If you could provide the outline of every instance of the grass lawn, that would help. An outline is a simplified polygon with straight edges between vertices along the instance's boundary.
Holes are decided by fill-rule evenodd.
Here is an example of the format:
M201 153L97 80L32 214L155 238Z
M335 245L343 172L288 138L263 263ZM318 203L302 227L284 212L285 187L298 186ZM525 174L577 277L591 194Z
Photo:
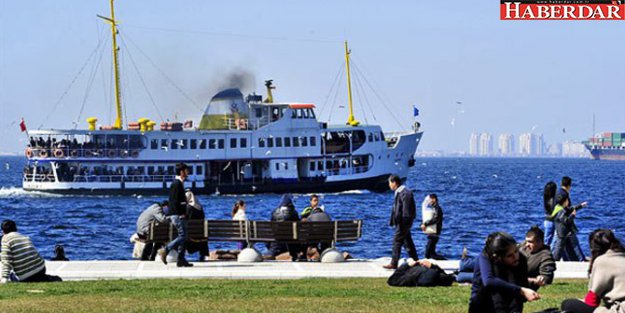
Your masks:
M467 312L470 286L460 286L429 288L405 288L387 287L385 279L364 279L357 279L252 280L180 280L176 279L96 281L0 285L0 312L207 312L412 312ZM532 312L551 307L557 307L564 298L581 297L586 293L586 280L561 280L541 290L542 300L525 305L525 312Z

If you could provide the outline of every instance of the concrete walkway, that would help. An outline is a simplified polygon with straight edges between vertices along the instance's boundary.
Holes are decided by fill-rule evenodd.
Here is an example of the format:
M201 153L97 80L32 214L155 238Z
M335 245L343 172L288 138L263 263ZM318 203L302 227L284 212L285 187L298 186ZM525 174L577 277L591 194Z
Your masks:
M257 263L240 263L233 261L213 261L194 264L193 268L178 268L173 264L165 265L157 261L153 262L141 261L90 261L46 262L48 274L57 275L66 280L134 279L175 278L197 279L202 278L233 279L283 279L318 278L386 278L391 275L392 271L383 269L381 265L388 264L389 258L382 258L373 260L352 260L342 263L294 262L268 261ZM574 262L557 262L556 278L587 278L587 271L588 263ZM458 268L458 261L436 261L439 266L448 271L452 271Z

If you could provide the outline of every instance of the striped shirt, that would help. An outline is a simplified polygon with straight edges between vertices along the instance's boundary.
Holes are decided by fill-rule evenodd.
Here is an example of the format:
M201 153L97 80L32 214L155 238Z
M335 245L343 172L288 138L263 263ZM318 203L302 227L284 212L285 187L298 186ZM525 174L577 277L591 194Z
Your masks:
M9 280L11 269L21 281L32 276L45 269L45 264L44 260L39 254L32 243L29 237L23 235L16 232L12 232L3 236L1 242L1 252L0 257L2 264L2 273L1 278Z

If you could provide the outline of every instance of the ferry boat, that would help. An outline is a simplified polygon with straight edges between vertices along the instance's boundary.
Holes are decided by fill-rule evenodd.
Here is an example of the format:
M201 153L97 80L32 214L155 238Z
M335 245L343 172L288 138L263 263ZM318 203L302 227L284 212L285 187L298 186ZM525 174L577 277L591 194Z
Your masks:
M423 134L416 123L411 131L386 136L379 125L363 125L354 118L349 67L350 52L345 41L345 58L348 90L349 116L346 125L331 125L318 121L313 103L273 102L272 81L266 81L266 98L255 94L244 96L239 89L229 89L219 92L210 100L197 128L189 121L182 123L160 123L160 129L156 129L157 123L146 118L128 124L124 130L119 83L118 48L116 43L117 25L111 0L111 18L105 18L111 25L116 108L117 115L114 125L97 127L97 118L88 118L88 129L55 129L30 131L28 146L25 151L27 162L23 175L23 190L60 193L101 194L165 194L175 177L174 168L177 163L186 163L190 169L186 185L197 193L208 194L220 193L225 194L337 192L352 190L388 191L387 177L394 173L405 180L414 161L414 155Z

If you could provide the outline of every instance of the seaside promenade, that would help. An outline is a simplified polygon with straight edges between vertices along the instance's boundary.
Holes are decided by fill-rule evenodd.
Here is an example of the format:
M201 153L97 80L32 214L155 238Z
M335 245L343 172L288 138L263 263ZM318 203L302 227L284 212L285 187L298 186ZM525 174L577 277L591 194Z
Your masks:
M172 278L198 279L203 278L228 279L290 279L313 278L388 278L394 271L382 269L382 265L387 264L390 258L382 258L373 260L355 259L340 263L268 261L256 263L241 263L233 261L213 261L197 263L191 268L178 268L173 264L165 265L157 261L77 261L55 262L47 261L46 265L48 274L57 275L68 281L75 280L147 279ZM587 278L588 262L557 262L556 279L582 279ZM435 262L449 273L458 268L459 261L455 260Z

